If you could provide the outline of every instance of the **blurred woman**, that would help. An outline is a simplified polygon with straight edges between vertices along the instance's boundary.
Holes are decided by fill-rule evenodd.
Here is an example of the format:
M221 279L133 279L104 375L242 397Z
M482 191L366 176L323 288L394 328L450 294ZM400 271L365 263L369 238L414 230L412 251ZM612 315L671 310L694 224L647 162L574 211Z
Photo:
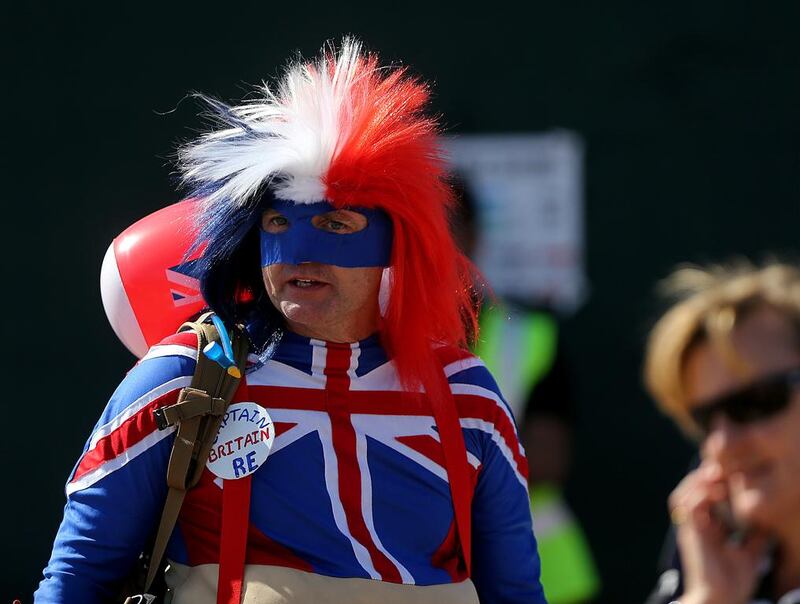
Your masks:
M665 281L666 288L681 298L655 325L648 342L645 371L648 389L664 411L700 443L701 463L683 479L669 497L670 516L675 525L678 565L661 583L651 602L695 604L800 603L800 270L780 263L760 267L744 264L739 266L679 269Z

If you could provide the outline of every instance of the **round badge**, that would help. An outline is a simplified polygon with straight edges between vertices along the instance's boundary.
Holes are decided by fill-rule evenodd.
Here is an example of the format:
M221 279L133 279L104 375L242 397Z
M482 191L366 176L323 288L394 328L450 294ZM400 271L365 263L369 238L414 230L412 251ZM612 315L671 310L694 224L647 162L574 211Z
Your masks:
M223 479L230 480L243 478L253 473L266 461L273 443L275 434L274 425L267 411L255 402L243 402L230 405L224 417L208 458L206 465L211 472Z

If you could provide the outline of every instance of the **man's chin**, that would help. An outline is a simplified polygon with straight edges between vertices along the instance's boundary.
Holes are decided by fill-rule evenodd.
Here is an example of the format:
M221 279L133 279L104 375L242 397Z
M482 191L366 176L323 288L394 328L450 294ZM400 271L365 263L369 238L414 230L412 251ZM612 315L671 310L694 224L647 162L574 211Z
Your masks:
M325 318L329 315L325 311L324 305L312 304L306 302L300 303L292 301L282 301L279 309L287 321L290 330L301 335L311 336L314 334L324 333L326 325L331 323Z

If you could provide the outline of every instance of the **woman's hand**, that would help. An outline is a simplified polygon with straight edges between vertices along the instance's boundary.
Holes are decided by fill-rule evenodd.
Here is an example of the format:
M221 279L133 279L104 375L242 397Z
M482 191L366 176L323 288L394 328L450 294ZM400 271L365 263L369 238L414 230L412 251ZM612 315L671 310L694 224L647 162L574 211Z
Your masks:
M670 515L677 528L677 543L683 568L684 594L680 600L681 604L747 604L756 589L760 561L766 549L768 541L764 535L751 530L746 531L742 540L731 539L731 528L719 512L727 504L728 492L719 464L706 460L698 469L688 474L670 495L669 501Z

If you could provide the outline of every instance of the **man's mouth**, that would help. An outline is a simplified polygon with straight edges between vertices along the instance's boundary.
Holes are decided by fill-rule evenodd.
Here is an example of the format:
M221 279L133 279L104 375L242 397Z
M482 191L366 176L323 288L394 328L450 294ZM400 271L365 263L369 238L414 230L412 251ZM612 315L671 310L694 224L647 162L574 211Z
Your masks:
M303 289L309 289L318 288L327 285L323 282L312 279L302 279L297 278L289 280L289 284L295 287Z

